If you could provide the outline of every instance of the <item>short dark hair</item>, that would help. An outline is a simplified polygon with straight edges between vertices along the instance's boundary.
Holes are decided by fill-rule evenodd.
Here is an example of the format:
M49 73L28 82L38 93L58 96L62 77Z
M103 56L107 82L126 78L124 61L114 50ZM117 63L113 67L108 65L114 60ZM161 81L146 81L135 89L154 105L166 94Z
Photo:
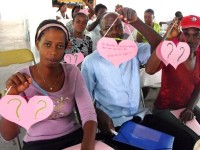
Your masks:
M145 10L145 13L152 13L150 14L154 15L154 10L152 9L149 9Z
M36 31L35 38L35 44L36 42L36 41L41 39L41 37L45 34L43 33L47 30L46 29L52 28L56 28L63 31L63 33L64 31L66 36L65 41L65 47L66 49L69 39L69 34L68 30L62 22L61 24L61 22L54 19L47 19L49 20L45 20L40 23ZM43 27L47 25L49 24L49 25L53 24L57 24L63 27L66 31L66 32L62 29L58 27L54 26L50 26L42 30L42 28ZM38 36L38 33L41 29L42 31L41 30L41 34L40 32Z
M178 11L176 12L175 13L175 17L179 18L180 19L184 18L183 17L182 12Z
M60 11L61 7L68 4L65 3L63 2L59 4L59 8L58 8L57 12Z
M82 9L82 6L80 5L76 5L72 8L71 15L73 19L73 14L74 12L77 8Z
M107 7L105 5L101 4L97 4L94 9L95 14L97 14L100 9L107 9Z

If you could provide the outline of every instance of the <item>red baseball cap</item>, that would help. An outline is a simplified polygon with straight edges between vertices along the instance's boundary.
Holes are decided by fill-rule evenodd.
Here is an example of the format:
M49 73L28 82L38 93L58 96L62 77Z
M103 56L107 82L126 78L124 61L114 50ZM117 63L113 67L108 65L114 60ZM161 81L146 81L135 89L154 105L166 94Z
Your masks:
M200 17L194 15L191 15L183 17L180 23L182 29L193 27L198 28L200 29Z

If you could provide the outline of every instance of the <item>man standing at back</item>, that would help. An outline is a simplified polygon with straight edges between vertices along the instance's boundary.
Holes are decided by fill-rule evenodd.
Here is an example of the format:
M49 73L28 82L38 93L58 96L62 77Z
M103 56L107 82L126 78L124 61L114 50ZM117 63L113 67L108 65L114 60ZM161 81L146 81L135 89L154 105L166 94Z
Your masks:
M158 23L154 22L154 17L155 19L154 12L152 9L147 9L144 13L144 18L145 24L152 28L153 29L158 33L160 33L160 25ZM144 43L148 42L144 35L143 35L139 32L137 32L136 42L137 41L139 43Z

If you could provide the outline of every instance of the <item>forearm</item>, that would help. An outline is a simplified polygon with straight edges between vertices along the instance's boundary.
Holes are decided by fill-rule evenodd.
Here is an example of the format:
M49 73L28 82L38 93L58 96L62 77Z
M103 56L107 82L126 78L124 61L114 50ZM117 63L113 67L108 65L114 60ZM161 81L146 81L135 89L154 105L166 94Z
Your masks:
M200 96L200 92L198 88L196 86L194 90L195 91L193 91L191 100L188 106L186 107L189 109L193 110L197 104L199 100Z
M85 3L87 7L88 5L89 11L89 15L88 16L90 20L91 18L94 14L95 14L94 9L92 5L86 1Z
M157 46L163 39L159 34L150 27L146 25L146 24L142 22L142 20L138 18L135 22L131 22L131 25L133 25L147 40L151 46L151 49L154 50L155 50Z
M97 127L97 123L94 121L87 121L84 126L83 129L83 138L81 148L81 150L94 150L96 133Z
M145 72L151 75L157 72L158 70L159 72L158 68L161 62L159 58L157 57L156 52L157 51L154 51L148 60L145 67Z
M99 23L98 19L99 20L98 18L96 21L95 21L87 27L88 32L89 31L92 31Z
M15 138L18 134L20 129L18 125L3 118L2 117L0 124L0 132L2 137L7 141L9 141Z

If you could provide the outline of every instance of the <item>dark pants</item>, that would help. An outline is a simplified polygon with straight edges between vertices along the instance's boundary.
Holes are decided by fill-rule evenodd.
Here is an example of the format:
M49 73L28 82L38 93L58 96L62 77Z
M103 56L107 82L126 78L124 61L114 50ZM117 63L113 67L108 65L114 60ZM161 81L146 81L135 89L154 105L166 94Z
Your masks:
M171 113L166 113L168 114L163 113L159 113L159 114L150 115L146 115L142 122L140 124L151 128L161 132L166 133L175 137L174 143L173 146L173 150L193 150L194 145L195 143L199 138L199 136L194 133L194 132L184 125L183 124L184 128L180 128L180 127L176 125L178 123L174 121L177 120ZM117 150L141 150L141 149L124 144L113 140L112 141L113 135L104 135L99 134L100 137L98 138L100 139L105 143ZM166 115L171 118L173 123L170 122L163 119L162 120L162 115ZM138 123L134 118L132 121ZM117 130L121 127L117 127L116 130ZM187 128L186 130L184 129Z
M160 120L160 122L158 122L155 124L150 124L146 122L150 122L148 120L145 122L143 123L146 125L157 130L167 133L175 137L174 143L173 150L193 150L194 145L199 138L200 138L195 132L185 125L180 122L173 114L171 114L170 110L166 110L160 111L156 110L154 114L155 121L156 119ZM195 115L198 122L199 122L200 118L200 109L197 107L195 107L194 112Z
M83 131L81 128L69 134L58 138L47 140L36 141L30 142L24 142L23 150L61 150L68 147L81 143L83 135Z
M122 143L118 142L119 141L114 141L113 139L114 135L112 135L104 134L100 132L100 133L97 134L97 140L101 140L102 141L116 150L142 150L142 149L135 147ZM141 118L139 117L134 117L131 121L136 122L134 123L138 123L141 122ZM115 129L117 132L120 128L121 127L116 127Z

